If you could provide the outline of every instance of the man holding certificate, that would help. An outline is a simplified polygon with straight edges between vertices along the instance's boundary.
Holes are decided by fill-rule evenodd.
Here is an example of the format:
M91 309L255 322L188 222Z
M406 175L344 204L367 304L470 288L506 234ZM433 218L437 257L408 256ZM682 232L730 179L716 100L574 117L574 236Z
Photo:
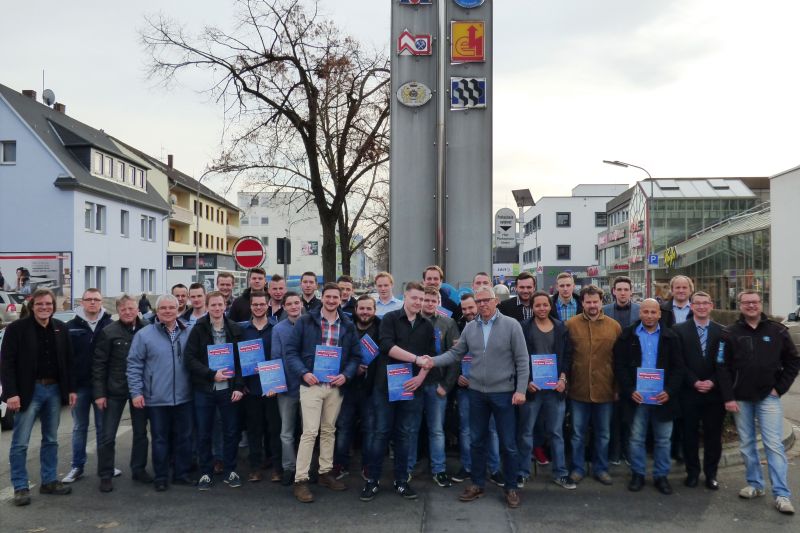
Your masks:
M632 414L630 448L632 477L628 485L630 491L639 492L644 485L646 465L646 442L648 426L652 428L654 444L653 478L655 487L664 495L672 494L672 489L667 479L671 467L670 440L674 420L679 412L678 394L681 389L685 371L678 336L669 329L660 326L661 310L657 301L653 299L645 299L640 306L640 320L623 330L614 347L615 373L619 389L620 398L632 403Z
M312 503L314 498L309 486L309 472L316 439L320 436L319 469L318 483L332 490L345 490L347 486L332 474L336 422L342 403L341 387L355 377L360 360L360 340L353 322L339 311L341 301L340 288L334 283L326 283L322 291L322 308L303 315L294 327L284 355L287 373L300 378L300 406L302 414L303 430L297 455L294 491L295 498L302 503Z
M550 441L552 464L551 470L554 483L566 489L573 490L577 485L569 478L566 465L563 434L563 425L565 414L565 393L567 382L567 374L571 366L572 348L568 331L563 323L550 316L551 304L549 295L542 291L536 291L532 297L533 317L523 321L522 326L530 359L531 380L528 384L525 403L517 407L518 426L517 431L517 443L520 461L517 482L519 488L530 475L534 425L540 413L544 414L546 431Z

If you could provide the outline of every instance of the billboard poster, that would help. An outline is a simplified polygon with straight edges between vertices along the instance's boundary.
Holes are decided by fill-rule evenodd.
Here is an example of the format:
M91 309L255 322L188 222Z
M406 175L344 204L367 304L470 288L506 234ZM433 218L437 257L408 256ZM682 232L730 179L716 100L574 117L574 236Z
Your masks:
M71 252L38 252L34 253L26 252L17 253L11 252L2 252L0 256L0 274L4 280L2 289L29 294L39 288L47 288L55 292L59 299L71 297L71 290L72 256Z
M300 256L315 256L319 255L319 241L304 241L301 243Z

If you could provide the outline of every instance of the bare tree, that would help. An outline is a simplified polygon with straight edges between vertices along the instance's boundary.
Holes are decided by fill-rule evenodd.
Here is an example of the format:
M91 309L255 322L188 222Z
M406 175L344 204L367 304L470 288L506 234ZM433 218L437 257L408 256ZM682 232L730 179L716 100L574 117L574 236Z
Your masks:
M369 51L354 38L342 35L334 23L318 16L316 0L311 0L309 8L300 0L236 0L237 25L231 33L209 26L193 37L182 26L162 15L148 18L141 37L151 59L149 75L169 85L181 72L199 69L208 71L212 80L205 89L226 108L224 147L213 165L215 171L278 191L294 191L316 206L323 231L322 257L324 279L333 279L336 274L337 229L344 272L349 272L351 254L360 247L371 245L382 230L380 201L376 208L372 200L387 188L385 167L389 158L389 61L384 52ZM353 239L360 231L364 239Z

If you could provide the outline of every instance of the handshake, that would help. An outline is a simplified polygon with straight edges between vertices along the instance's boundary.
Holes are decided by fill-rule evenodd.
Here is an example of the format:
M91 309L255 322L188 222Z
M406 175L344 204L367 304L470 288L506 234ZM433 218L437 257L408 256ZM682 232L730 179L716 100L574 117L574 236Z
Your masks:
M427 370L431 370L434 366L433 360L430 356L426 355L416 357L416 364L420 367Z

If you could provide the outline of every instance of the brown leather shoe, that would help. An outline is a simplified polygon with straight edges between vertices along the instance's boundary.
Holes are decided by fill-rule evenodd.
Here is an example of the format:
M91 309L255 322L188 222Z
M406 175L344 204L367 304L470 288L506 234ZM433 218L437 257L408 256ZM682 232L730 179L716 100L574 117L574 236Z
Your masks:
M260 482L262 479L262 473L259 471L254 471L249 473L248 477L248 481L251 482Z
M282 478L282 472L278 470L273 470L270 478L271 482L280 482Z
M509 508L514 509L520 507L520 498L516 490L512 490L505 491L505 500Z
M310 503L314 501L314 498L307 481L299 481L294 484L293 492L295 497L299 502L304 503Z
M468 502L473 501L484 496L485 492L483 488L479 487L476 485L470 485L465 489L459 497L459 500L463 502Z
M320 474L318 480L319 485L323 486L335 491L343 491L347 489L347 486L341 481L336 479L332 473L328 472L329 473Z

